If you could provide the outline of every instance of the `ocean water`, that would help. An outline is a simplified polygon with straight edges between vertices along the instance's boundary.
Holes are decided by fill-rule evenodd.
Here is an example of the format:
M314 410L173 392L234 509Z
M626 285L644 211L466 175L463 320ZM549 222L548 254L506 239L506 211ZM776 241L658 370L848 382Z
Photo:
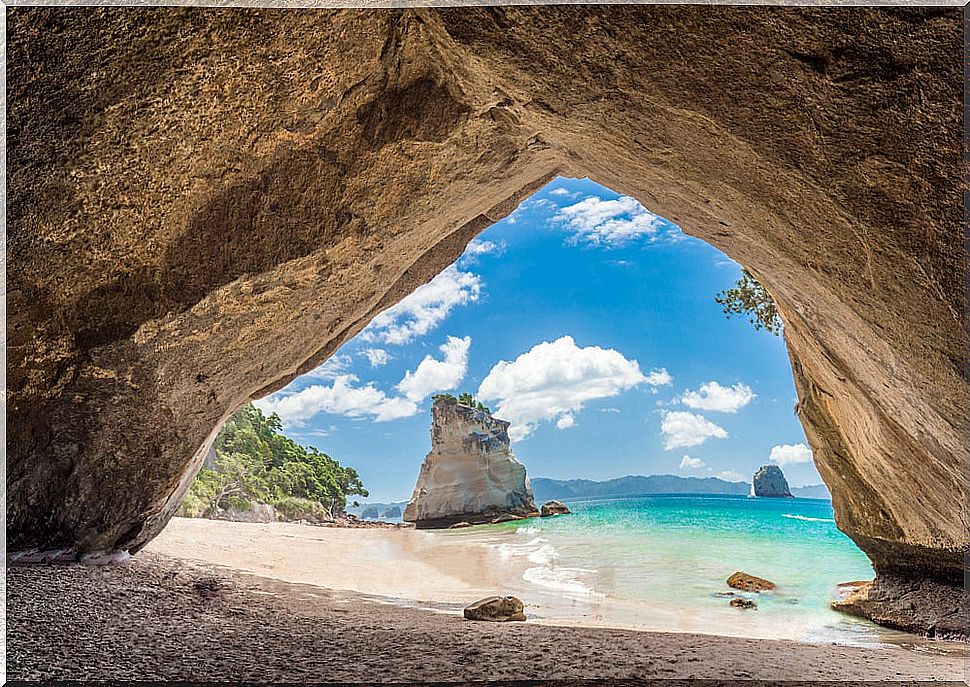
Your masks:
M831 610L829 604L840 582L871 579L874 574L868 559L835 525L831 503L823 500L677 495L566 502L573 511L571 515L438 532L441 541L480 546L489 553L483 560L491 579L501 579L506 592L522 596L530 616L541 620L641 628L663 631L682 631L870 646L909 641L913 638ZM765 594L741 594L757 602L757 611L730 608L726 578L739 570L775 581L778 590Z

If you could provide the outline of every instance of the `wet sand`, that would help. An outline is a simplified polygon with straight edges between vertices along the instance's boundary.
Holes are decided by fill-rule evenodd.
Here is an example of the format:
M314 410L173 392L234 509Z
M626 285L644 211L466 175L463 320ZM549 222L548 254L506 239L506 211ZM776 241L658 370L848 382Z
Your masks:
M320 549L292 545L290 526L256 525L244 529L263 553L254 560L236 536L220 536L231 523L216 523L208 541L192 554L244 565L260 575L164 555L156 550L186 545L193 539L177 526L129 563L107 567L55 566L8 568L8 677L12 679L232 680L269 681L453 681L493 679L688 678L783 680L961 680L964 672L964 658L896 648L868 649L679 633L655 633L620 629L549 626L532 622L500 624L463 621L453 600L478 593L463 580L442 580L433 611L387 603L385 598L363 595L388 584L392 573L380 564L353 577L359 592L330 590L322 586L273 578L319 575L321 555L347 569L346 547L363 548L375 531L388 546L421 547L422 533L404 530L341 530L316 528ZM391 581L396 587L435 588L433 581L410 579L435 570L411 561L397 567Z

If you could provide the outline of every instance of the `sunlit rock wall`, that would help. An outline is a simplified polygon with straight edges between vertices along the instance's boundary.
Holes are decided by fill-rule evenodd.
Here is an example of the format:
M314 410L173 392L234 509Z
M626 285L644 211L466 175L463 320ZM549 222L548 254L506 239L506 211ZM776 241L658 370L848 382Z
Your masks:
M773 294L784 317L803 423L841 527L870 555L879 573L961 582L968 523L965 509L968 417L962 209L962 34L960 9L631 6L559 6L396 11L8 8L8 339L8 548L88 552L139 548L163 527L195 473L220 422L236 407L315 367L368 321L456 259L466 242L555 175L589 176L643 204L746 265Z

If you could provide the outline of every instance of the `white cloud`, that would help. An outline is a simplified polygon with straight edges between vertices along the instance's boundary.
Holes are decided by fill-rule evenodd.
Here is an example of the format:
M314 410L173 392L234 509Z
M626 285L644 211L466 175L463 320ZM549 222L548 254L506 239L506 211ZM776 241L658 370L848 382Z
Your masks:
M481 278L476 274L459 270L455 265L451 265L427 284L422 286L397 304L377 315L360 336L365 341L398 345L407 344L415 338L429 332L448 316L454 307L478 300L482 286Z
M665 438L665 450L681 447L689 447L703 444L708 438L725 438L729 435L724 429L700 415L684 411L664 411L661 424L661 431Z
M385 365L389 361L390 357L386 350L378 348L369 348L361 351L361 354L367 358L372 368L377 368Z
M811 462L813 458L812 450L804 443L800 443L793 445L777 445L773 447L770 452L769 460L779 465L785 465Z
M725 470L717 473L717 477L723 480L735 482L738 481L745 481L746 477L740 473L736 471L732 470Z
M558 419L556 423L556 427L561 430L567 429L575 425L575 419L573 415L569 414L565 414Z
M473 239L466 247L462 255L463 257L484 255L491 254L500 254L507 249L507 242L503 240L498 242L485 240Z
M352 361L351 356L344 354L338 354L330 357L321 365L307 373L306 376L324 380L330 380L346 373Z
M618 408L614 407L608 407L600 409L600 412L606 413L617 414L621 412L622 411Z
M386 421L414 415L419 411L417 404L405 398L388 397L371 383L358 387L358 377L344 373L334 378L331 385L312 385L297 392L277 394L255 401L254 404L267 414L274 412L288 425L298 425L322 411L354 418L369 416L376 421Z
M460 338L449 336L446 343L439 348L444 355L443 360L437 360L430 356L426 356L417 367L414 372L408 371L396 388L409 400L416 403L436 392L454 389L463 380L467 370L468 354L471 342L471 337Z
M682 402L689 407L698 410L715 411L733 413L744 407L756 397L751 388L744 384L739 382L729 387L721 386L717 381L711 381L700 386L698 390L685 392L681 398Z
M571 242L608 247L615 247L627 244L640 237L654 238L662 225L662 219L648 211L634 199L628 196L621 196L614 200L604 200L596 196L589 196L579 202L562 208L551 219L572 231Z
M617 351L594 346L578 348L571 336L564 336L554 342L541 342L511 362L501 361L495 365L482 382L477 394L482 400L497 402L496 415L512 422L509 433L514 441L521 440L530 434L540 422L556 419L560 420L583 408L583 404L594 399L611 397L647 381L636 360L629 360Z
M701 459L692 457L685 454L682 459L679 465L679 469L701 469L707 464Z
M566 188L561 187L557 187L549 192L550 195L555 196L563 196L571 194Z
M646 377L647 383L654 387L669 385L673 383L673 378L665 368L653 369Z

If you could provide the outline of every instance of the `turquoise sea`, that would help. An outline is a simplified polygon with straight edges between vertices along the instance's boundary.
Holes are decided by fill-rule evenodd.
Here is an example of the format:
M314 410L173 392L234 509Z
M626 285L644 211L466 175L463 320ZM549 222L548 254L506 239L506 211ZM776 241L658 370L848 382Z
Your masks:
M652 630L681 631L860 645L907 642L913 638L831 610L828 605L839 582L871 579L874 573L867 557L836 527L831 503L825 500L751 498L747 497L659 495L605 500L567 501L573 514L440 532L441 540L482 545L489 553L481 565L504 570L503 582L526 601L531 616L549 621L648 628ZM739 570L775 581L778 590L767 594L743 594L757 603L757 611L730 608L726 578Z

